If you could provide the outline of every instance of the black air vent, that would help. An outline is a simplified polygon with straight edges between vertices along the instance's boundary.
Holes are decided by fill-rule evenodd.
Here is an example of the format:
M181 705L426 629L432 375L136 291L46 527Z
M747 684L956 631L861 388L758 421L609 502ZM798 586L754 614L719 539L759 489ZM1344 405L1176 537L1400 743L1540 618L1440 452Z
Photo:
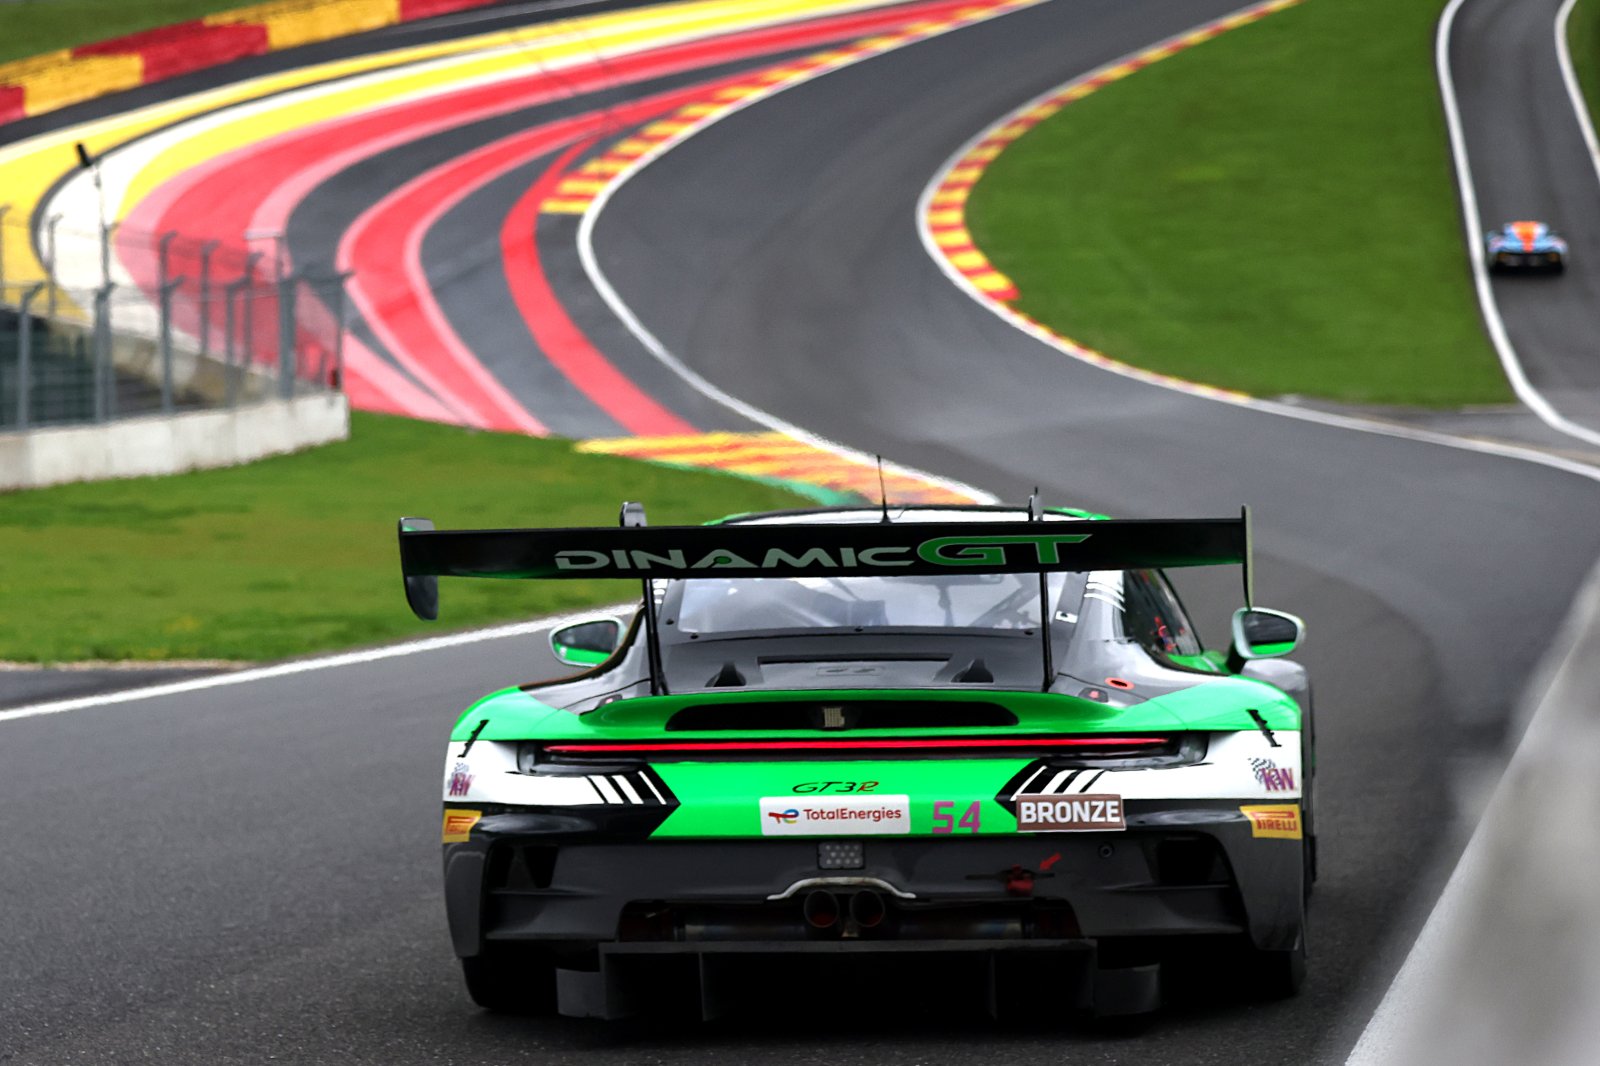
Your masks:
M726 687L743 687L746 683L745 677L740 673L733 662L729 661L725 663L717 674L713 676L707 684L709 688Z
M955 683L993 683L994 677L981 657L976 657L963 670L952 679Z
M719 703L687 707L671 717L666 726L667 731L834 730L992 727L1017 725L1016 715L1002 706L983 702L951 701L870 701L814 702L803 701Z

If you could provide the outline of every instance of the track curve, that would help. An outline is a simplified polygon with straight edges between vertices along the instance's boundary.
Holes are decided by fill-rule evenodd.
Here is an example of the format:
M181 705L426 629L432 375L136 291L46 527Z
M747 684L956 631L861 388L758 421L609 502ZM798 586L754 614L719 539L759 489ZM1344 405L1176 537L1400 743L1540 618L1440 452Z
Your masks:
M944 1002L888 1017L839 1004L837 1023L782 1012L721 1028L651 1031L492 1019L472 1012L459 988L438 904L434 822L440 735L456 708L478 693L540 669L528 637L3 725L0 827L29 857L0 867L0 893L14 917L0 928L0 956L24 962L0 974L8 1016L0 1048L18 1062L323 1060L366 1062L508 1061L974 1061L1051 1055L1134 1062L1339 1061L1431 895L1420 869L1453 853L1452 769L1461 757L1492 759L1531 666L1600 545L1600 496L1586 478L1525 463L1308 423L1162 390L1072 362L970 302L929 261L916 236L916 194L966 137L1040 90L1237 6L1224 0L1052 0L840 68L732 113L664 154L611 194L593 229L598 264L641 321L696 372L742 399L830 437L1019 498L1038 483L1052 500L1132 515L1225 513L1245 501L1257 511L1261 599L1308 614L1319 701L1324 874L1313 913L1315 968L1305 996L1275 1005L1188 1001L1137 1038L1029 1027L997 1032ZM446 322L517 398L540 397L540 378L509 358L530 345L500 242L556 146L450 204L414 252ZM546 109L402 142L316 184L287 218L294 261L336 257L339 239L372 204L439 165L579 106L552 100ZM650 397L701 428L751 428L748 420L687 387L608 315L577 267L574 220L542 216L532 237L552 292L591 342ZM1234 592L1231 576L1190 584L1209 636ZM580 405L585 433L619 426L615 415ZM643 83L611 88L608 108L645 94ZM375 360L406 370L371 332Z
M1403 911L1415 884L1392 873L1414 863L1419 842L1439 840L1449 751L1493 750L1523 683L1598 545L1569 522L1595 510L1594 487L1573 476L1432 445L1376 437L1185 396L1075 364L971 304L948 299L949 283L927 258L914 232L916 191L973 130L1054 84L1234 5L1142 4L1136 15L1113 3L1087 3L1033 8L797 87L701 133L644 170L614 196L596 226L596 254L622 298L665 345L702 375L759 405L865 450L879 450L1018 497L1040 482L1051 497L1125 514L1220 513L1239 499L1255 505L1266 563L1263 599L1305 605L1318 640L1308 656L1318 677L1325 804L1341 811L1327 876L1338 904L1319 903L1318 932L1337 946L1319 953L1315 983L1338 1007L1284 1006L1272 1045L1298 1061L1335 1037L1335 1017L1372 980L1374 919ZM675 251L671 275L624 252L642 245ZM1485 528L1485 505L1518 527ZM1243 1024L1229 1039L1261 1041Z
M1588 145L1565 78L1557 41L1558 19L1564 0L1468 0L1450 6L1453 19L1443 46L1459 110L1462 154L1476 200L1477 219L1469 218L1467 239L1481 245L1483 232L1520 218L1546 221L1569 242L1570 258L1562 276L1497 276L1490 280L1490 313L1503 321L1507 338L1531 385L1559 415L1577 424L1593 444L1600 433L1600 298L1600 231L1591 225L1600 192L1600 171Z

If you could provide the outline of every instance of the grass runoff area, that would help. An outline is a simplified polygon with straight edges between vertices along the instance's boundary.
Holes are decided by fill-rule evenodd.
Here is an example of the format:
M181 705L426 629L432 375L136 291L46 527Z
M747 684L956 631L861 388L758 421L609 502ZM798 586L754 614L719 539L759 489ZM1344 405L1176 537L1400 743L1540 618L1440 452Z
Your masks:
M1581 0L1573 9L1568 21L1568 46L1574 69L1593 121L1600 127L1600 109L1596 106L1600 99L1600 3L1595 0Z
M222 11L246 6L251 0L0 0L0 63L65 48L69 48L202 17Z
M440 623L417 622L404 603L395 524L402 514L427 516L442 528L611 525L623 500L644 501L651 524L691 524L737 512L809 505L810 501L777 487L728 475L674 469L615 457L574 453L570 442L488 433L354 412L350 440L239 467L167 477L71 485L17 492L0 497L0 598L13 624L0 628L0 659L27 661L202 659L266 660L620 601L639 594L637 582L442 579Z
M1021 289L1019 308L1068 336L1133 365L1263 396L1297 394L1350 403L1444 407L1509 402L1513 397L1479 323L1433 66L1433 35L1443 0L1308 0L1181 53L1073 103L1028 133L998 159L974 190L968 216L978 245Z

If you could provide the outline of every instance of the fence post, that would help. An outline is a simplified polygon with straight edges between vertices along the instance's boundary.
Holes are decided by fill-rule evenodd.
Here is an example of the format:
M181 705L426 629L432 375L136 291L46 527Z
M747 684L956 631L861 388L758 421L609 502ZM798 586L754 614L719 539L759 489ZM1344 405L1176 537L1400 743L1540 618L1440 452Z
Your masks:
M115 384L111 350L111 298L113 286L108 284L96 290L94 300L93 348L94 372L94 412L96 422L108 421L115 413Z
M251 272L256 255L252 255L247 260L245 273L225 287L226 381L226 405L231 408L237 403L238 382L243 372L243 360L238 358L239 353L235 344L237 318L235 309L238 296L252 285ZM247 303L244 318L247 332L251 317Z
M334 279L333 299L334 303L333 314L335 325L334 348L334 360L335 364L333 385L336 391L343 392L344 362L345 311L347 295L346 286L354 274L354 270L337 273Z
M224 286L224 313L225 403L230 408L235 404L235 305L237 292L243 283L242 279Z
M22 293L19 303L19 322L21 331L19 335L18 368L17 430L27 430L31 418L31 380L32 324L31 304L41 291L46 287L44 283L37 283Z
M47 316L53 321L57 314L57 296L58 284L56 276L57 256L57 228L63 217L60 213L49 216L46 222L46 258L45 269L50 287L47 293Z
M279 372L278 391L281 398L287 400L293 397L296 366L295 288L299 281L294 276L284 277L280 275L277 280L278 328L278 352Z
M163 285L159 293L160 305L159 345L162 363L161 400L163 412L170 414L174 409L174 396L172 358L172 329L171 325L172 297L176 290L184 284L186 278L181 275Z
M5 290L5 217L11 210L13 205L9 203L2 203L0 207L0 301L3 301Z
M199 263L199 294L200 306L199 311L200 353L201 357L209 357L210 353L210 258L220 243L217 239L203 242L200 250Z
M121 225L120 219L109 222L100 223L102 283L108 285L112 283L111 272L111 244L112 236Z
M242 369L252 367L255 361L254 310L255 299L254 292L255 283L254 279L255 267L262 253L250 253L247 257L242 278L247 284L244 294L243 326L244 342L240 364Z
M158 239L158 289L164 289L168 283L169 273L169 251L171 242L179 235L176 231L167 231Z

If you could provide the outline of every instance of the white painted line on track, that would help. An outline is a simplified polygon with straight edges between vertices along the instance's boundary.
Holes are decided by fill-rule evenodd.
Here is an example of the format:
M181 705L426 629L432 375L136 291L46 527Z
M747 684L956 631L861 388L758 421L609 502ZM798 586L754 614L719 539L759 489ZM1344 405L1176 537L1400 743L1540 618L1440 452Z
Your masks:
M1552 429L1594 446L1600 446L1600 433L1572 422L1564 416L1535 388L1527 377L1500 315L1486 267L1484 249L1485 232L1479 210L1449 57L1449 43L1456 15L1465 0L1450 0L1440 18L1435 39L1435 63L1461 201L1466 240L1482 317L1503 369L1518 398Z
M1571 57L1568 39L1568 24L1577 0L1564 0L1557 14L1554 32L1558 63L1572 108L1578 121L1596 178L1600 182L1600 141L1597 137L1590 111L1575 72Z
M565 623L607 614L624 615L635 608L633 603L600 606L586 611L569 613L516 623L330 655L296 660L177 682L163 683L90 696L32 704L0 711L0 722L158 698L217 688L221 688L299 674L358 665L483 642L526 636Z
M979 305L1016 328L1072 358L1106 372L1193 397L1326 426L1533 463L1600 483L1600 467L1533 448L1450 434L1334 412L1303 408L1250 396L1191 391L1180 384L1148 379L1134 367L1107 366L1084 358L1070 342L1046 328L1023 317L1003 303L988 296L954 267L938 247L927 221L931 200L951 170L994 131L1096 73L1092 71L1047 90L1013 109L965 141L940 166L923 189L916 208L918 234L925 251L943 274ZM1114 66L1136 59L1140 54L1189 37L1191 29L1152 46L1137 49L1105 65ZM1480 247L1469 238L1478 276L1487 288ZM1600 435L1572 425L1573 435L1600 446ZM1470 192L1470 175L1462 197L1474 196L1471 217L1476 218L1475 194ZM1253 2L1233 14L1242 14L1256 6ZM1521 373L1513 352L1511 366ZM1486 313L1494 308L1491 293ZM1451 0L1456 7L1462 0Z
M876 52L821 69L811 74L775 85L771 90L736 103L666 141L644 155L597 194L580 221L578 236L579 256L591 283L613 312L650 354L697 392L721 406L749 420L803 442L866 465L874 463L871 456L800 427L725 392L688 367L645 326L612 285L600 265L594 247L593 234L599 218L615 193L648 165L699 132L747 108L797 86L884 53ZM919 478L966 495L981 503L997 503L999 498L973 486L885 460L884 467L889 471ZM937 36L1012 13L1019 8L997 12L983 19L966 22L930 36ZM920 37L895 47L903 47L932 37Z

